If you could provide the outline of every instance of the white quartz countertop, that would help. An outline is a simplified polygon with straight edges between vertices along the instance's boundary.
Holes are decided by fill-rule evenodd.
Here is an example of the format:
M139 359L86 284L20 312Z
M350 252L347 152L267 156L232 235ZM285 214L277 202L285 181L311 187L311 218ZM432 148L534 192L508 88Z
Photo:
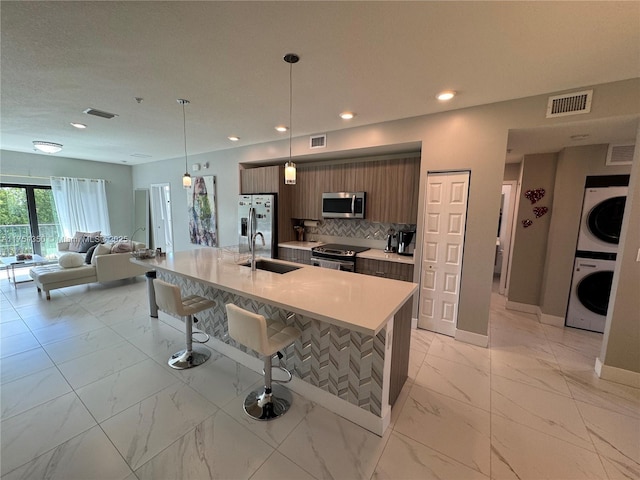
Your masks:
M178 252L157 258L141 260L131 258L132 262L154 269L167 271L199 281L244 297L251 298L288 310L369 335L376 335L417 290L418 284L342 271L320 268L276 260L269 261L302 267L297 270L283 274L260 270L252 272L250 268L222 261L214 248L203 248L191 251Z
M370 259L393 262L414 265L414 256L406 256L400 255L396 253L387 253L383 250L377 249L371 249L364 252L356 254L358 258L363 258Z
M302 241L304 242L296 241L290 241L277 244L279 247L295 249L310 251L313 247L319 246L324 244L324 242L314 241Z
M362 258L386 261L408 264L414 264L414 256L407 256L399 255L396 253L387 253L380 249L371 249L356 255L361 258ZM323 245L325 242L305 242L291 241L278 244L279 247L304 250L311 250L312 247Z

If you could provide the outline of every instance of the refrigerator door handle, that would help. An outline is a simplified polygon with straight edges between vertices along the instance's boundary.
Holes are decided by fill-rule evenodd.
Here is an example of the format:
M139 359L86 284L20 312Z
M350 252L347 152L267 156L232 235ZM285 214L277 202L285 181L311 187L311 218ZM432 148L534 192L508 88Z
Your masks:
M249 211L249 238L248 236L249 244L249 251L252 251L253 245L253 241L257 226L256 223L256 217L255 208L250 206Z

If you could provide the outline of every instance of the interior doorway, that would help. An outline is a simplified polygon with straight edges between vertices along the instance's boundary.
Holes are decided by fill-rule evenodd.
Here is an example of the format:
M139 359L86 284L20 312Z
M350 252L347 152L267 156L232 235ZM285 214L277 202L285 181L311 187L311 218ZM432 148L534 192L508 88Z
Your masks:
M494 276L499 276L499 281L498 294L506 296L507 294L508 277L511 255L511 242L513 230L516 198L517 181L504 181L502 187L501 204L499 217L496 247L496 255L494 269Z
M171 200L170 183L163 183L161 184L151 184L151 206L152 228L152 237L151 241L154 249L161 248L163 252L173 253L174 247L172 225Z

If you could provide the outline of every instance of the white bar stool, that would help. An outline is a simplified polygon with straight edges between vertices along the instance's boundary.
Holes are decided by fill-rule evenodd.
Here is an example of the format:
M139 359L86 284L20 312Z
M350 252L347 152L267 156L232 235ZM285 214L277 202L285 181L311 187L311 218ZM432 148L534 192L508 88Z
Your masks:
M265 386L251 392L244 400L244 409L247 414L255 419L262 420L271 420L279 417L289 410L292 400L290 393L284 389L276 395L272 393L272 357L277 353L281 358L280 350L293 343L302 334L297 328L284 325L283 323L271 320L267 321L264 316L247 311L233 304L226 304L229 334L234 340L263 355L264 359L264 370ZM285 383L290 381L292 377L291 373L281 366L278 367L288 374L288 379L284 381L273 380L278 383Z
M186 349L180 351L172 355L168 361L169 366L176 369L187 369L200 365L208 360L212 353L207 348L194 350L192 345L193 339L193 331L192 329L194 314L215 306L215 302L200 296L193 295L182 298L179 287L156 278L153 282L157 305L161 310L185 317L186 339ZM207 334L207 339L203 342L196 343L205 343L210 338Z

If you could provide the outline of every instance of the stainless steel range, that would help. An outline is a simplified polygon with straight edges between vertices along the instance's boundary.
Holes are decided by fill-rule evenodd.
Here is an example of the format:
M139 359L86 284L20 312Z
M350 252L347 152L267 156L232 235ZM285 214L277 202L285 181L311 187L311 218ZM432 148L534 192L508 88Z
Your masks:
M355 272L355 262L357 254L369 250L369 247L360 247L338 244L327 244L311 248L311 261L313 266L317 266L325 268Z

